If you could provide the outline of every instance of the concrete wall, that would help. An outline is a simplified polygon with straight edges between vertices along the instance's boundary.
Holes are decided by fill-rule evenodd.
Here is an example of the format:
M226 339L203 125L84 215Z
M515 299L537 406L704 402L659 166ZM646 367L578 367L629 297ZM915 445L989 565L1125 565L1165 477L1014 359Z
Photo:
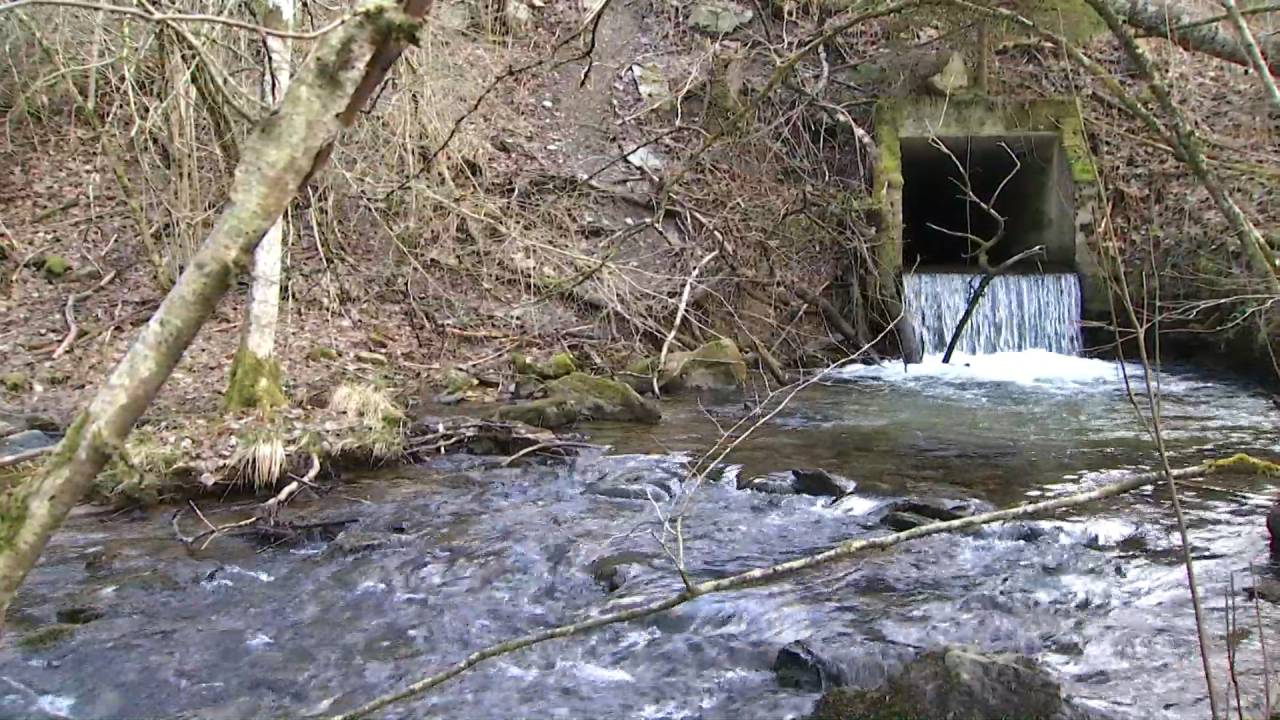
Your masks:
M996 209L1009 219L1004 256L1038 243L1047 249L1041 264L1057 269L1073 269L1081 274L1086 316L1108 312L1106 287L1088 243L1096 216L1097 178L1084 135L1077 104L1071 99L1043 99L1023 100L977 96L948 98L917 96L881 101L875 112L877 150L874 196L881 217L877 249L882 291L895 293L904 258L904 187L907 175L917 172L916 181L929 182L919 171L943 172L943 165L931 165L920 153L930 150L947 159L941 151L929 147L930 138L938 137L958 157L965 156L970 165L987 157L988 173L1002 171L995 152L1007 154L1005 146L1019 153L1023 167L1001 193L1005 206ZM919 198L912 198L913 212L918 212ZM921 238L917 228L912 228L912 241ZM904 147L908 167L904 169Z

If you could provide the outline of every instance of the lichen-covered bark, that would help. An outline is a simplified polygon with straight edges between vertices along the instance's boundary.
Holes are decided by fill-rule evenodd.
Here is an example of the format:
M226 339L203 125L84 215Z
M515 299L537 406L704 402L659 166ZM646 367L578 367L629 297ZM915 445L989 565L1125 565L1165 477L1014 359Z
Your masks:
M283 217L277 217L254 251L249 296L246 306L239 350L233 363L226 398L227 407L233 409L251 407L265 410L285 404L279 365L274 353L279 314L284 226ZM281 101L289 85L291 72L291 50L289 40L268 34L263 40L265 48L261 93L264 103L274 107ZM284 30L292 29L293 0L266 0L266 26Z
M1163 0L1105 0L1112 13L1129 25L1151 36L1165 38L1188 50L1204 53L1223 60L1248 67L1251 63L1247 49L1238 41L1219 27L1217 23L1187 26L1196 19L1176 3ZM1273 40L1259 45L1272 73L1280 72L1280 44Z
M206 240L121 362L78 418L44 469L27 483L12 489L0 504L0 610L6 609L26 574L35 563L48 540L147 407L238 272L242 271L251 252L322 158L340 130L352 120L404 46L406 26L422 18L429 0L407 0L403 13L389 0L367 0L356 18L326 36L314 52L310 63L292 84L278 112L267 118L247 142L230 191L228 204Z

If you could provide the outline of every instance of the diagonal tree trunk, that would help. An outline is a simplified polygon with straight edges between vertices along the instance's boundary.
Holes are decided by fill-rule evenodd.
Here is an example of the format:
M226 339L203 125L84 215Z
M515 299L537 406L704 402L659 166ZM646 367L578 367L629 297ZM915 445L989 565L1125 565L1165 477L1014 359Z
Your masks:
M287 403L282 389L279 363L275 355L275 340L278 325L284 231L283 217L278 217L254 251L249 297L246 306L239 348L232 363L226 401L228 408L257 408L265 410ZM289 85L291 66L291 45L288 39L267 34L264 38L265 54L261 93L263 102L274 108L281 101ZM291 30L294 11L294 0L266 0L265 25L274 29Z
M324 162L339 131L350 124L403 50L405 41L412 40L431 0L406 0L402 10L389 0L367 0L353 19L325 36L285 97L279 111L267 118L248 140L230 191L229 202L207 239L128 352L87 407L77 417L47 464L31 479L0 494L0 613L7 609L15 593L53 533L142 415L237 273L242 272L249 255L301 186Z

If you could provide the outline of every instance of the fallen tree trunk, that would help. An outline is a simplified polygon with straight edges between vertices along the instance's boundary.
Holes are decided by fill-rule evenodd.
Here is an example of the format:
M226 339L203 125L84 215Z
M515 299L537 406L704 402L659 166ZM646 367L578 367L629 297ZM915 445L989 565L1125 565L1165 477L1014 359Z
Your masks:
M1280 278L1275 251L1237 204L1219 176L1209 167L1202 150L1203 144L1193 125L1172 96L1148 55L1137 42L1111 6L1112 0L1085 0L1103 19L1120 45L1164 113L1170 129L1170 135L1181 151L1184 163L1208 193L1219 211L1232 228L1253 270L1265 284L1269 292L1280 294Z
M1186 50L1203 53L1229 62L1247 67L1251 66L1248 49L1216 24L1200 24L1175 2L1167 2L1163 0L1104 0L1111 11L1128 25L1150 36L1165 38ZM1272 74L1280 73L1280 43L1274 40L1259 42L1259 48Z
M265 120L247 142L230 191L228 204L206 240L143 331L86 409L79 414L40 474L0 495L0 619L50 537L107 461L117 451L237 274L242 273L251 252L303 183L321 165L338 133L352 121L415 31L431 0L407 0L402 10L388 0L368 0L350 21L323 37L306 68L290 88L278 111Z
M535 632L478 650L460 661L405 687L382 696L351 711L331 716L326 720L357 720L401 700L412 698L455 677L487 660L551 640L574 636L610 625L646 617L675 608L704 595L772 583L797 573L841 561L870 550L881 550L928 536L965 530L996 522L1042 516L1126 493L1168 478L1184 479L1220 472L1272 473L1278 466L1243 455L1237 455L1226 460L1212 461L1171 471L1117 472L1119 479L1086 492L943 522L936 522L885 536L848 540L828 550L771 566L746 571L716 580L687 584L684 591L623 610L597 615L582 621Z

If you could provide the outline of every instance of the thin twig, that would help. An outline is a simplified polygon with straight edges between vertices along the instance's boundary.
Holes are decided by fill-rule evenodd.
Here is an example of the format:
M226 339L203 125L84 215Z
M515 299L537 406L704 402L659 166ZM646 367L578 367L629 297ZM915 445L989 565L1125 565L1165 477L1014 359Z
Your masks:
M54 359L60 358L68 351L78 336L79 328L74 316L74 308L77 301L86 299L112 281L117 275L117 270L112 270L91 288L77 293L73 293L68 296L64 310L64 316L68 326L67 334L52 355Z
M598 448L601 446L589 443L572 441L559 441L557 440L538 443L522 449L506 458L500 463L499 467L507 467L517 460L532 453L563 447L586 448Z
M1262 85L1266 95L1274 110L1280 113L1280 92L1271 74L1269 66L1260 49L1255 36L1234 0L1218 0L1231 19L1232 24L1240 38L1241 44L1257 77Z
M280 30L241 21L229 17L203 14L177 14L150 12L137 8L104 3L87 2L83 0L15 0L0 5L0 13L30 6L49 6L68 7L103 12L108 12L132 16L146 21L165 23L174 22L218 24L260 34L300 40L314 40L340 27L354 17L354 13L347 13L336 20L314 31L306 32L294 32Z
M683 289L675 318L669 331L664 339L657 362L652 371L652 384L655 397L661 397L659 385L659 378L663 374L667 356L672 342L678 332L686 311L693 285L698 274L706 264L718 256L720 251L718 249L706 255L694 266L687 279Z
M1263 717L1271 719L1273 706L1271 690L1272 674L1267 648L1265 629L1262 620L1259 594L1255 592L1252 599L1256 624L1262 657L1263 673L1264 712ZM1255 587L1258 583L1258 578L1254 566L1250 562L1250 575Z

